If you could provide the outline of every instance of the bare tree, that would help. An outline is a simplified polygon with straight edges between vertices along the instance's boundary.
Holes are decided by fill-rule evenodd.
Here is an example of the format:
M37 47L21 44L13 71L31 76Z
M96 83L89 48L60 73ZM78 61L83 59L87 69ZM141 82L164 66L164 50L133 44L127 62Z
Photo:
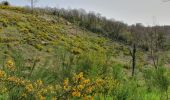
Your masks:
M132 58L132 76L136 75L135 74L136 64L136 58L137 46L140 45L141 41L141 36L144 28L142 24L135 24L137 25L132 25L130 28L130 33L131 33L130 37L131 35L130 40L131 38L130 42L130 46L129 51L130 51L130 55Z
M147 37L148 41L148 45L150 53L150 57L153 63L153 66L157 69L159 65L160 56L160 52L164 47L165 38L164 34L165 36L164 28L162 28L158 26L155 26L153 27L149 29L148 28L148 33Z
M31 4L30 7L31 5L32 14L34 11L34 7L36 2L38 2L38 0L29 0Z
M136 44L135 35L134 28L133 25L130 29L130 31L132 38L131 36L131 41L129 51L130 51L130 55L132 58L132 77L133 77L135 73L136 63Z
M132 58L132 75L133 77L135 73L136 63L136 43L133 43L132 51L130 48L130 54Z

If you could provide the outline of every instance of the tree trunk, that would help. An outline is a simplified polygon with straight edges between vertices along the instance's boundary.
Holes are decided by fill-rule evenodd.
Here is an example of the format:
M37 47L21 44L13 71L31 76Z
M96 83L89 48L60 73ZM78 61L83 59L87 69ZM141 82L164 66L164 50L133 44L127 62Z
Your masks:
M34 6L34 0L31 0L31 8L33 14Z
M133 51L131 55L132 57L132 75L133 77L135 73L136 63L136 44L133 44Z

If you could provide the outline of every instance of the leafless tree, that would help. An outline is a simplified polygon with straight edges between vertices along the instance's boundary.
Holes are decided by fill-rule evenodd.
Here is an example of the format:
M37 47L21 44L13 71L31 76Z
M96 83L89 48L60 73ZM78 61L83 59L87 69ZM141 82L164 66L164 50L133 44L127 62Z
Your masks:
M132 35L131 40L132 38L130 45L129 52L130 50L130 55L132 58L132 75L133 77L135 73L136 63L136 45L135 32L134 27L136 26L132 26L130 29L131 37Z
M158 26L153 26L152 28L148 29L148 33L147 37L148 41L148 45L150 53L150 57L153 63L153 66L157 69L159 65L160 51L164 48L163 44L164 45L165 38L164 34L165 36L164 28L162 28Z
M135 24L137 25L132 25L130 28L130 33L131 33L130 37L131 35L130 39L131 39L129 51L130 51L130 55L132 58L132 76L136 75L135 74L136 64L136 58L137 60L136 56L137 50L137 46L141 44L141 39L142 41L141 36L144 28L142 24Z
M37 4L38 0L29 0L30 4L31 3L30 7L31 5L32 14L34 11L34 7L36 2Z

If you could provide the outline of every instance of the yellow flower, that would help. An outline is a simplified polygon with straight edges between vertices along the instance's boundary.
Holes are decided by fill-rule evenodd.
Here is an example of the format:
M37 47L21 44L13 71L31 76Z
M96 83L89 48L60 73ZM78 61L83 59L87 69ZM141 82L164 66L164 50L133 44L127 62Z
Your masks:
M87 93L91 93L93 89L93 86L91 86L87 88L86 91Z
M78 90L77 89L76 86L72 87L73 92L74 91Z
M6 87L0 87L0 93L4 93L8 91Z
M36 100L46 100L46 99L42 94L38 92L37 95Z
M37 82L36 82L38 86L41 86L43 84L42 80L37 80Z
M78 91L74 91L73 93L72 91L72 96L79 97L81 96L81 93Z
M19 78L12 76L10 77L9 78L8 76L7 81L12 82L15 84L20 85L24 85L25 83L25 81L20 79L21 78Z
M68 90L68 86L69 82L68 77L66 80L65 79L63 84L64 86L64 90Z
M10 59L5 63L9 66L14 66L14 62Z
M45 94L46 93L49 91L45 88L42 88L40 92Z
M0 78L2 78L6 77L6 73L4 71L0 70Z
M80 72L79 74L74 76L73 78L76 83L80 81L80 80L84 80L83 73L84 72Z
M12 71L16 70L15 69L15 65L13 60L12 59L8 59L6 63L7 68L11 70Z
M81 72L78 74L79 78L82 78L83 76L83 72Z
M66 81L65 79L63 84L65 85L63 86L68 86L69 81L67 77Z
M26 92L25 94L24 92L21 96L26 98L27 96Z
M85 79L83 82L83 84L87 84L91 81L89 79Z
M97 79L96 81L96 85L99 85L103 83L103 80L101 79Z
M48 90L53 91L54 89L55 88L51 85L48 85L47 88Z
M11 82L13 82L17 80L17 78L12 76L13 77L8 77L8 79L7 80Z
M94 97L90 96L85 96L84 95L83 100L94 100Z
M84 89L84 85L79 85L76 87L80 90Z
M25 85L26 81L25 83L25 80L21 80L20 83L21 85Z
M45 100L47 99L43 96L41 94L39 98L41 98L38 100Z
M29 85L25 85L27 86L25 87L28 92L32 92L33 90L33 85L31 84L27 84Z

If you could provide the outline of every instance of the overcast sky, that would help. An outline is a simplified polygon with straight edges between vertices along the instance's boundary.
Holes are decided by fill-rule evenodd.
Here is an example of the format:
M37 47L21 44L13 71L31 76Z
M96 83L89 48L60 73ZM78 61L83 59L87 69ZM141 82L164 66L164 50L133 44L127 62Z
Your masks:
M152 25L153 23L153 19L155 20L156 24L163 25L170 25L170 2L162 2L162 0L39 0L39 3L38 1L37 6L41 6L46 7L44 6L58 7L63 8L61 7L68 8L82 8L86 10L87 11L95 11L96 13L100 13L108 18L112 18L116 20L122 21L129 24L139 23L143 23L145 25ZM29 0L7 0L13 5L17 5L22 6L29 5ZM0 1L4 1L2 0L0 0Z

